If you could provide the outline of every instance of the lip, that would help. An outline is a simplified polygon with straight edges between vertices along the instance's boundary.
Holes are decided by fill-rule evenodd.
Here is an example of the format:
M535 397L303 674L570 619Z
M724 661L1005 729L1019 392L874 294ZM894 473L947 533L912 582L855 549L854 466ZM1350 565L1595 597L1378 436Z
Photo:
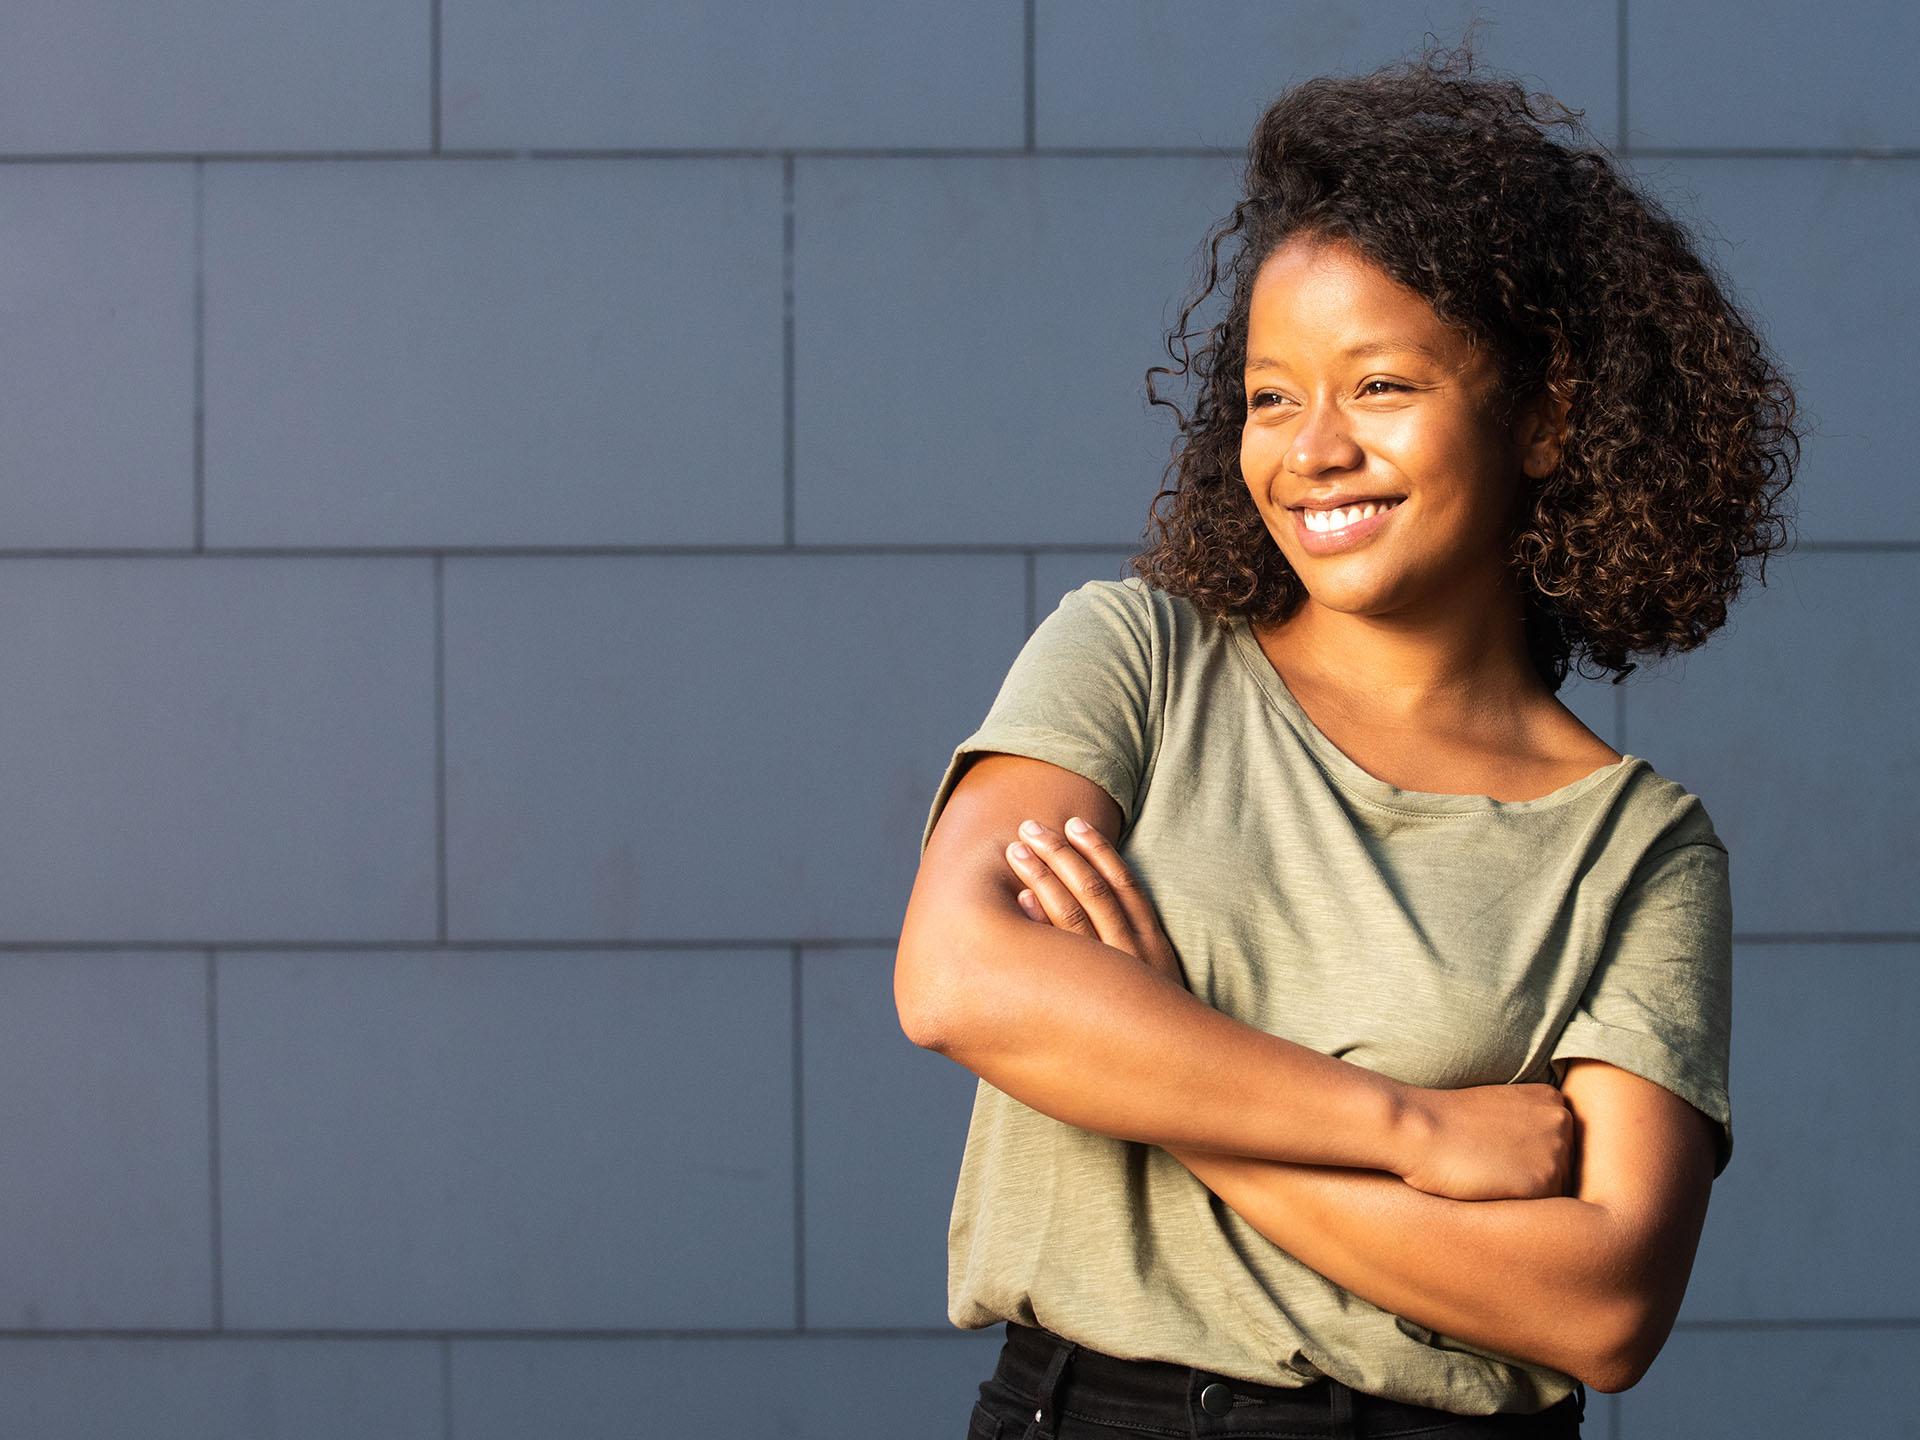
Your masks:
M1388 523L1407 503L1403 498L1399 503L1370 517L1333 532L1308 530L1305 522L1306 506L1292 509L1296 535L1303 549L1310 555L1319 556L1340 554L1366 543Z
M1386 493L1365 494L1358 492L1336 492L1331 495L1322 496L1289 508L1321 510L1342 508L1352 505L1391 500L1404 500L1406 496Z

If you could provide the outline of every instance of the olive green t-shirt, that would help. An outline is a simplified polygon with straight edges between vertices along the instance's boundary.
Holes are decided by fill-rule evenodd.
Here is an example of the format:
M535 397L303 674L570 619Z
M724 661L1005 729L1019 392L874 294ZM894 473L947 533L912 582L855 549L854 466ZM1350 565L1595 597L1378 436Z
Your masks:
M1153 900L1194 996L1251 1025L1420 1087L1560 1081L1560 1060L1594 1056L1662 1085L1719 1123L1716 1175L1732 1151L1727 1085L1732 925L1728 857L1700 800L1632 754L1543 797L1524 801L1403 790L1367 774L1311 723L1240 618L1223 630L1187 601L1132 578L1090 582L1066 594L1022 648L982 725L956 748L928 814L921 850L969 754L996 750L1050 761L1098 782L1122 810L1121 854ZM1014 1318L1125 1358L1154 1358L1284 1387L1327 1375L1366 1392L1463 1413L1541 1410L1573 1390L1572 1376L1476 1349L1387 1312L1324 1278L1263 1237L1163 1148L1088 1132L1040 1113L982 1080L977 1089L948 1232L949 1321L970 1330Z

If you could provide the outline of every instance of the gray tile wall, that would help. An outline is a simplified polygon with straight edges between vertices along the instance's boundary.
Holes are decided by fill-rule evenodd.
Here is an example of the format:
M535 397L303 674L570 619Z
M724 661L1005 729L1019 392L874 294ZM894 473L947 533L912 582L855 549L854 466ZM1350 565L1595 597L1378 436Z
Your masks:
M998 1342L945 1321L944 1238L974 1077L900 1034L889 977L922 819L948 748L978 721L1028 628L1081 579L1119 575L1174 437L1143 387L1255 114L1289 80L1381 62L1483 15L1483 54L1575 104L1702 235L1789 365L1817 422L1799 489L1801 543L1705 651L1568 698L1590 725L1704 795L1736 860L1738 1158L1719 1185L1681 1326L1646 1382L1591 1409L1589 1435L1909 1434L1898 1378L1920 1360L1920 1250L1908 1235L1920 1084L1910 1038L1920 1021L1920 754L1908 642L1920 598L1920 502L1906 443L1920 196L1920 35L1910 7L1559 0L1220 1L999 0L963 5L217 0L154 6L20 0L0 48L0 668L0 1234L0 1433L43 1437L572 1436L957 1435Z

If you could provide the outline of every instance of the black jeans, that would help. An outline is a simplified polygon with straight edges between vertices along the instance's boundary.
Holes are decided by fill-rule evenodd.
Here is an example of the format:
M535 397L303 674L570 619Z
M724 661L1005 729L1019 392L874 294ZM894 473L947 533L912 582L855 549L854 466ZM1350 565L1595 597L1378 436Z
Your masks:
M1336 1437L1417 1437L1421 1440L1480 1440L1484 1437L1578 1437L1584 1412L1585 1386L1540 1413L1471 1416L1383 1399L1326 1377L1300 1388L1272 1387L1167 1362L1118 1358L1011 1320L994 1375L980 1385L980 1396L971 1413L966 1440L1116 1440L1127 1435L1193 1440L1209 1437L1283 1437L1287 1440L1332 1440Z

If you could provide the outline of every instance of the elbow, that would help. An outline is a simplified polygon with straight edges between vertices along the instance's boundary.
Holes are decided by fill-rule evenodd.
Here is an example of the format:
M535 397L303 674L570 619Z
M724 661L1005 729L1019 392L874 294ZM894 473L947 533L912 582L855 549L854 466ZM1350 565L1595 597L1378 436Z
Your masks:
M984 906L947 906L917 917L911 910L896 952L894 987L896 1009L903 1032L917 1046L937 1052L978 1073L978 1060L1032 1042L1037 1036L1031 1013L1034 1001L1023 981L1033 970L1030 957L1017 954L1019 941L1044 930L1023 918L1011 918Z
M915 1045L956 1059L955 1048L968 1029L963 999L977 988L968 978L967 956L973 953L971 926L950 915L926 928L940 937L937 945L918 941L919 927L910 922L903 928L894 966L894 994L896 1011L903 1033Z
M1603 1356L1596 1356L1580 1368L1584 1373L1575 1374L1588 1389L1598 1392L1616 1394L1630 1389L1642 1379L1651 1361L1643 1363L1636 1357L1620 1351L1610 1351Z
M904 943L897 952L894 973L894 995L897 1017L906 1038L918 1047L944 1053L953 1027L940 1000L923 967L911 962Z
M900 972L896 967L895 988L896 1010L903 1034L915 1046L944 1054L948 1052L953 1026L943 1010L918 992L902 986Z
M1590 1389L1605 1393L1619 1393L1636 1386L1649 1370L1669 1336L1674 1318L1639 1295L1621 1299L1610 1307L1609 1313L1593 1324L1574 1374Z

